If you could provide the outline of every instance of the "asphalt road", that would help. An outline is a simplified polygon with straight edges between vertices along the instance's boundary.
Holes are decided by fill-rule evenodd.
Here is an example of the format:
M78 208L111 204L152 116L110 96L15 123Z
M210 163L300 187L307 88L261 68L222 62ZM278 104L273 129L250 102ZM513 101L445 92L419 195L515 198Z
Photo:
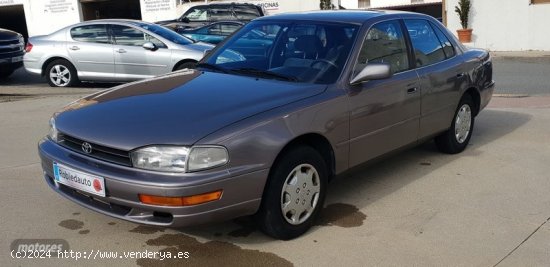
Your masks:
M248 218L183 229L161 229L142 226L101 215L72 203L53 192L44 182L36 150L37 141L46 135L48 118L67 103L96 90L92 88L52 89L38 82L33 85L12 86L0 85L4 101L0 101L0 190L0 266L72 266L76 264L88 266L104 265L143 266L172 265L199 266L292 266L403 266L548 266L550 245L550 183L548 179L550 157L548 137L550 130L550 97L498 98L476 120L474 135L467 150L460 155L445 155L438 153L431 142L404 152L331 183L326 204L320 222L303 237L287 242L273 240L258 232ZM18 239L65 239L73 251L86 255L94 254L97 259L13 259L10 255L10 244ZM188 252L189 259L146 259L126 258L125 252L160 252L169 253ZM106 252L118 252L117 259L99 259ZM5 97L15 92L31 95L18 98Z
M530 95L537 95L550 94L550 57L493 57L494 69L494 80L497 82L496 93L501 94Z

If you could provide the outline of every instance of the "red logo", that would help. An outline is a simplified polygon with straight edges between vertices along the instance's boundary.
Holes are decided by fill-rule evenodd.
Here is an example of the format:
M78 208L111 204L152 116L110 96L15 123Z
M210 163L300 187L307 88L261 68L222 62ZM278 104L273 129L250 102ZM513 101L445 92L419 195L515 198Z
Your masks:
M99 192L103 189L102 188L100 181L98 179L94 179L93 184L94 189L98 192Z

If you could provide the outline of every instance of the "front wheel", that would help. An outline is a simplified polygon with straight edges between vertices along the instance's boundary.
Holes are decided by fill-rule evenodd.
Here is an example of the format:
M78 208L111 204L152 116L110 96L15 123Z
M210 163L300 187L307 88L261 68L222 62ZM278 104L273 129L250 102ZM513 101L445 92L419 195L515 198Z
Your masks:
M455 113L450 129L435 138L436 145L441 152L452 154L456 154L462 152L467 146L472 135L475 120L474 113L474 103L470 95L466 94L461 100Z
M300 146L287 151L275 165L274 165L265 189L260 210L256 215L257 221L261 230L268 235L278 239L287 240L300 236L304 233L311 227L323 205L326 193L328 174L326 163L318 152L313 148L306 146Z
M195 69L196 67L196 62L184 62L186 63L182 63L178 65L175 69L177 72L177 70L190 69Z
M46 75L48 82L51 87L70 87L75 85L78 83L78 79L76 70L72 64L66 60L59 59L55 60L48 65L46 69Z

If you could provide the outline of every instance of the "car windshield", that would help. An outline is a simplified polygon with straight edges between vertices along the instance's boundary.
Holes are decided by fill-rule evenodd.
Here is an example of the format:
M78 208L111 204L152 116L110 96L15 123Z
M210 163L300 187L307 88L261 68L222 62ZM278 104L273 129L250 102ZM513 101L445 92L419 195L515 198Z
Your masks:
M187 45L193 43L194 43L194 41L175 32L169 29L159 25L154 24L138 23L136 25L143 29L147 30L156 34L174 43L182 45Z
M326 22L260 22L250 22L240 30L229 40L210 54L199 66L213 70L240 75L246 75L299 82L328 84L333 83L337 80L347 60L358 30L358 25L330 23Z

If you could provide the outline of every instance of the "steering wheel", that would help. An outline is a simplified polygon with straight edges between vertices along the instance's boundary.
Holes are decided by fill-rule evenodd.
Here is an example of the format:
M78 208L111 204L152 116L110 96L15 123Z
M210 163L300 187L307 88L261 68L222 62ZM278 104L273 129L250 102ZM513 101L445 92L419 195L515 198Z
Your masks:
M318 60L314 60L311 64L310 67L312 67L320 63L324 63L331 66L335 68L339 68L338 67L334 62L324 59L316 59Z

